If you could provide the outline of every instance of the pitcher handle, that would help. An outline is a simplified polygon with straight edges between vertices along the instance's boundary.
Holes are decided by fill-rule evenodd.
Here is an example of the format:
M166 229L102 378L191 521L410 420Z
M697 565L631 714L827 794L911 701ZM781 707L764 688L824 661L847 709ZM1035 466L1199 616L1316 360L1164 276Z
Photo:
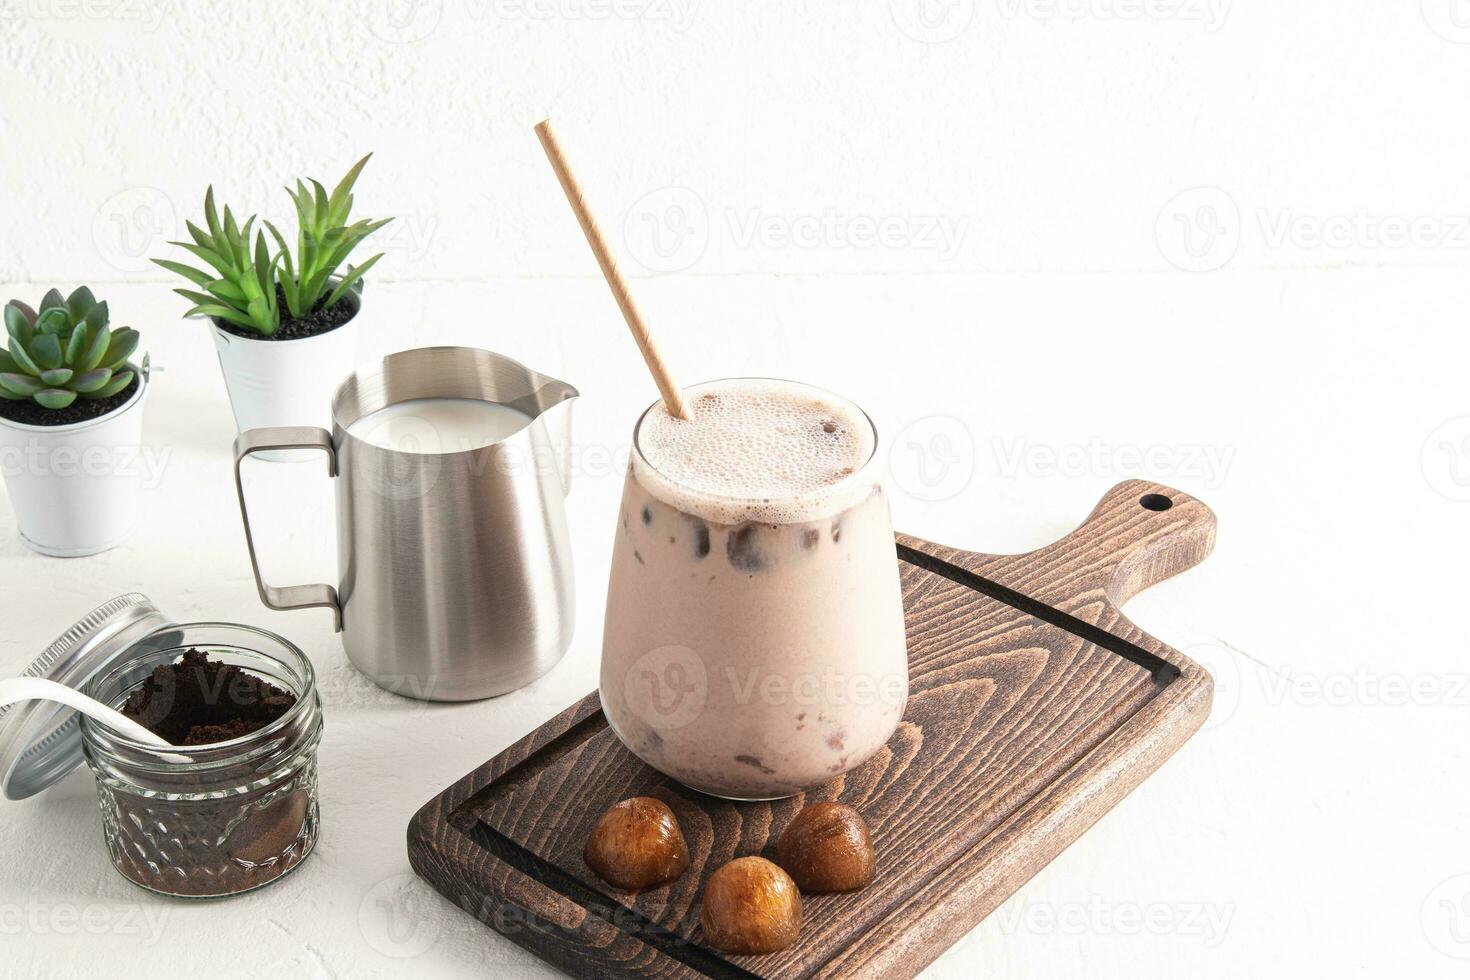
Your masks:
M342 632L342 616L339 598L335 587L325 584L302 585L279 588L268 585L262 576L253 537L241 474L241 464L246 457L256 452L291 449L319 449L327 455L329 477L337 477L337 457L330 433L320 427L303 426L254 428L240 433L234 442L235 458L235 480L247 547L260 598L267 607L278 610L289 610L319 607L331 607L334 613L335 632Z

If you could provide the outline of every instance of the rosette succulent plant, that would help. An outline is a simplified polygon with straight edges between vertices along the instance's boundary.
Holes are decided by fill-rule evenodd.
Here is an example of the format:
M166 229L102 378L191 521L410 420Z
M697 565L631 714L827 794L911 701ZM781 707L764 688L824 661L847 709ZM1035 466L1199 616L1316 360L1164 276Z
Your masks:
M185 316L208 316L271 337L282 324L282 297L287 316L299 320L317 311L334 307L349 290L360 292L362 277L382 256L382 252L337 274L353 251L369 235L393 219L347 221L353 205L352 189L371 153L353 166L329 194L317 180L297 181L295 190L288 189L299 221L294 258L284 235L268 221L263 222L278 247L272 254L264 232L256 228L254 215L240 225L226 206L220 216L210 186L204 201L207 230L186 222L192 241L170 243L188 250L210 268L201 269L170 260L154 259L155 263L191 281L198 289L181 288L174 290L195 304Z
M84 285L65 298L55 288L44 295L38 312L18 300L11 300L4 309L4 322L9 344L0 354L0 399L34 401L47 409L60 410L79 399L104 399L120 393L133 381L135 371L126 364L139 343L139 333L131 328L110 329L107 303L98 301Z

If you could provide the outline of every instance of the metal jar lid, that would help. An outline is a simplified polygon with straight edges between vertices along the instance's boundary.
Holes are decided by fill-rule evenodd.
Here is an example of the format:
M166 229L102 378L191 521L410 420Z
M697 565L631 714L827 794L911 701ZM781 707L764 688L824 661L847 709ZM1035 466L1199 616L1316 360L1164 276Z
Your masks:
M93 610L62 634L23 672L23 676L50 679L82 691L95 678L106 672L118 658L146 640L173 646L175 641L162 633L174 625L141 593L130 593L116 597ZM27 798L55 783L83 761L79 715L74 709L48 701L29 701L0 709L0 790L12 801Z

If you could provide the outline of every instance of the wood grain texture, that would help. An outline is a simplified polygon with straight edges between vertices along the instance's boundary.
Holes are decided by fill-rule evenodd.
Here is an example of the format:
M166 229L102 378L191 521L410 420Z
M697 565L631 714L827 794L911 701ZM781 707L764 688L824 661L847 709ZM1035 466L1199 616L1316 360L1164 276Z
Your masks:
M900 535L898 545L910 657L910 696L904 720L883 751L860 768L815 792L773 803L731 804L690 791L645 766L622 747L604 721L594 692L426 804L409 827L409 852L415 870L464 909L572 975L598 977L910 977L957 940L1163 762L1202 723L1211 702L1211 680L1201 668L1127 622L1118 608L1129 596L1204 559L1213 544L1215 518L1201 502L1166 487L1134 480L1113 488L1076 532L1036 552L1015 556L979 556ZM806 896L803 938L788 951L763 957L729 957L701 945L698 900L710 872L735 856L772 853L779 833L803 806L827 798L849 803L865 814L879 856L877 881L857 894ZM676 813L690 846L691 868L676 883L634 896L608 889L585 865L580 852L592 826L607 805L636 794L658 797Z

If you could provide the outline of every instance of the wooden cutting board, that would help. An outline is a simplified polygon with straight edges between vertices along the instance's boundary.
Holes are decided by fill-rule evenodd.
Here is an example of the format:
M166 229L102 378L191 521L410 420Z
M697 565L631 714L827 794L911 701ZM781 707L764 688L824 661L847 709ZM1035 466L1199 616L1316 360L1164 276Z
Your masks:
M1211 707L1212 681L1202 668L1135 628L1119 610L1132 595L1206 558L1213 545L1216 519L1203 503L1170 488L1132 480L1114 487L1077 531L1048 547L1020 556L986 556L898 536L898 551L907 617L911 692L903 721L885 748L865 765L815 792L780 802L733 804L694 793L649 768L620 746L592 693L453 785L421 809L408 830L413 868L451 900L542 958L579 977L911 977L955 942L1159 766L1199 727ZM878 879L861 893L804 897L805 925L795 947L764 957L731 957L703 945L697 906L710 872L735 856L771 853L781 831L803 805L831 798L851 804L866 816L878 855ZM675 811L690 846L691 868L674 884L632 898L603 884L582 861L583 844L600 814L617 800L640 795L658 797Z

